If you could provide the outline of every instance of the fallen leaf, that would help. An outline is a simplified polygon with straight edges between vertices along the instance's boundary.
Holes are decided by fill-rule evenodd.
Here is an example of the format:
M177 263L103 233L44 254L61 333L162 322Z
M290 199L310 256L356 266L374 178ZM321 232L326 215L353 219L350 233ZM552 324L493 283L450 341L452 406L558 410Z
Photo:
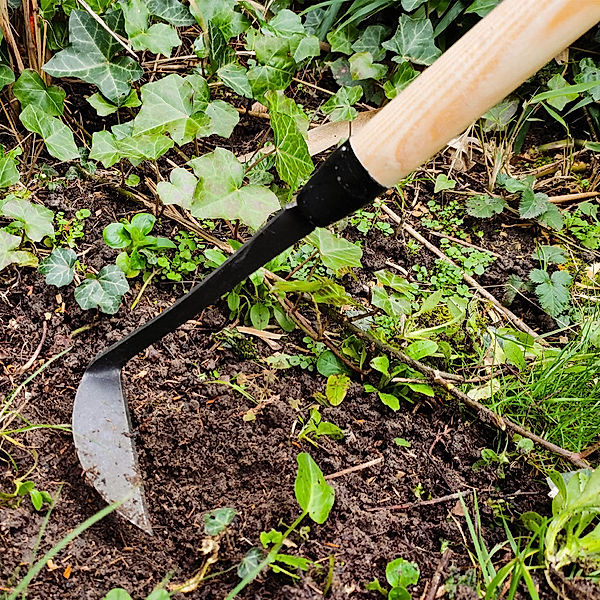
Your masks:
M71 571L72 571L71 565L66 565L68 566L64 569L63 576L64 578L69 579L71 575Z

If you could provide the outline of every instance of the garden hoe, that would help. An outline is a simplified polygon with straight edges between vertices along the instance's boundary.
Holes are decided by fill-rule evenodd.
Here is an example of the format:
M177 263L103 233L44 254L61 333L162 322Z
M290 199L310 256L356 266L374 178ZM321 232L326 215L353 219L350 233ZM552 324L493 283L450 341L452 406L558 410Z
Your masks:
M169 308L97 356L87 368L77 391L73 413L73 435L79 458L88 478L107 502L123 501L118 510L123 516L148 533L152 531L139 471L127 403L121 385L121 369L130 359L216 301L260 267L318 227L326 227L357 210L416 169L474 121L600 20L600 0L504 0L350 139L331 154L299 193L295 201L285 207L224 263Z

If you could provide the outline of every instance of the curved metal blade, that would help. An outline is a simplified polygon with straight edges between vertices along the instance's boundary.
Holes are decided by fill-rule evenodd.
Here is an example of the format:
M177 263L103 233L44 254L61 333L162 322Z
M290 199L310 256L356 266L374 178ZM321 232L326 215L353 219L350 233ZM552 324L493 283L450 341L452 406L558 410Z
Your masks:
M145 532L152 534L152 528L149 519L142 485L139 475L137 455L131 433L131 426L129 413L121 384L121 369L116 367L96 366L92 364L85 373L77 391L73 412L73 433L79 459L91 483L109 504L126 499L117 511Z

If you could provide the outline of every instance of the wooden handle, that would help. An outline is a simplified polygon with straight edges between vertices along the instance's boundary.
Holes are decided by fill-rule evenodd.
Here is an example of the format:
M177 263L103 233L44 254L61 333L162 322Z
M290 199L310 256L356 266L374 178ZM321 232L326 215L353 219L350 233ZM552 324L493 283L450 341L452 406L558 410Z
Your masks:
M385 187L390 187L424 163L447 143L575 40L600 20L600 0L503 0L499 6L483 19L427 69L350 140L356 156L374 179Z

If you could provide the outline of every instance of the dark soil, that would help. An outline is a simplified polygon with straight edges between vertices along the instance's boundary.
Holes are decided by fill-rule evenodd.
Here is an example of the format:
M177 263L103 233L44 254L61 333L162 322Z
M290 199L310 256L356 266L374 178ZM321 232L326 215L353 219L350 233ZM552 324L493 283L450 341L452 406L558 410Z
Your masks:
M318 448L297 441L298 416L306 417L316 392L324 392L325 378L299 369L273 372L261 359L242 360L213 337L229 323L227 307L219 304L127 364L124 380L154 533L151 538L114 513L85 532L47 565L29 587L29 599L79 598L97 600L116 585L124 587L136 598L142 598L166 577L179 584L193 576L205 563L203 516L215 507L234 507L239 514L221 541L217 560L208 574L224 573L202 583L189 598L222 598L239 580L233 568L250 548L259 546L259 533L288 525L300 514L293 490L298 452L309 451L327 476L378 458L378 464L331 479L337 499L328 521L292 536L288 553L308 557L318 564L294 582L289 576L268 572L246 589L242 598L321 598L332 559L332 582L327 598L381 598L380 593L365 591L365 584L377 577L385 586L385 564L399 556L418 563L422 575L412 597L419 598L440 564L443 543L453 551L441 581L454 572L457 581L472 567L464 539L470 539L459 502L454 498L420 506L418 502L463 492L472 511L474 492L478 499L483 535L489 549L506 537L497 514L502 510L518 532L518 515L530 509L548 514L547 488L536 470L521 459L511 465L502 479L495 469L473 470L482 448L504 447L504 438L442 395L427 403L403 404L395 414L355 382L341 407L321 409L324 418L345 430L343 442L320 438ZM183 290L165 285L150 287L133 313L125 305L113 318L81 311L69 291L60 296L37 273L8 269L1 274L0 315L0 380L5 394L57 353L71 346L71 350L32 380L17 399L27 401L21 414L32 423L69 424L76 387L88 362L102 349L172 303ZM5 444L0 455L0 490L11 491L14 459L24 477L37 455L37 464L30 476L41 490L60 494L37 549L37 558L105 505L83 475L70 434L44 429L26 434L27 448ZM45 517L26 500L19 507L0 507L0 591L15 584L27 571ZM85 205L93 211L83 249L91 248L85 260L98 269L115 254L98 241L103 225L136 209L91 186L75 183L67 190L45 196L45 203L70 214ZM364 266L377 270L389 259L411 268L403 241L372 233L366 242ZM220 378L239 376L258 406L225 385L207 383L216 369ZM518 262L514 253L494 273L486 283L502 283ZM295 355L303 335L295 333L279 340L283 350ZM45 329L46 333L38 358L25 374L20 371L38 347ZM456 598L474 597L469 588L459 585ZM393 438L409 439L411 448L399 447ZM259 355L272 352L258 340ZM253 408L255 420L243 419Z

